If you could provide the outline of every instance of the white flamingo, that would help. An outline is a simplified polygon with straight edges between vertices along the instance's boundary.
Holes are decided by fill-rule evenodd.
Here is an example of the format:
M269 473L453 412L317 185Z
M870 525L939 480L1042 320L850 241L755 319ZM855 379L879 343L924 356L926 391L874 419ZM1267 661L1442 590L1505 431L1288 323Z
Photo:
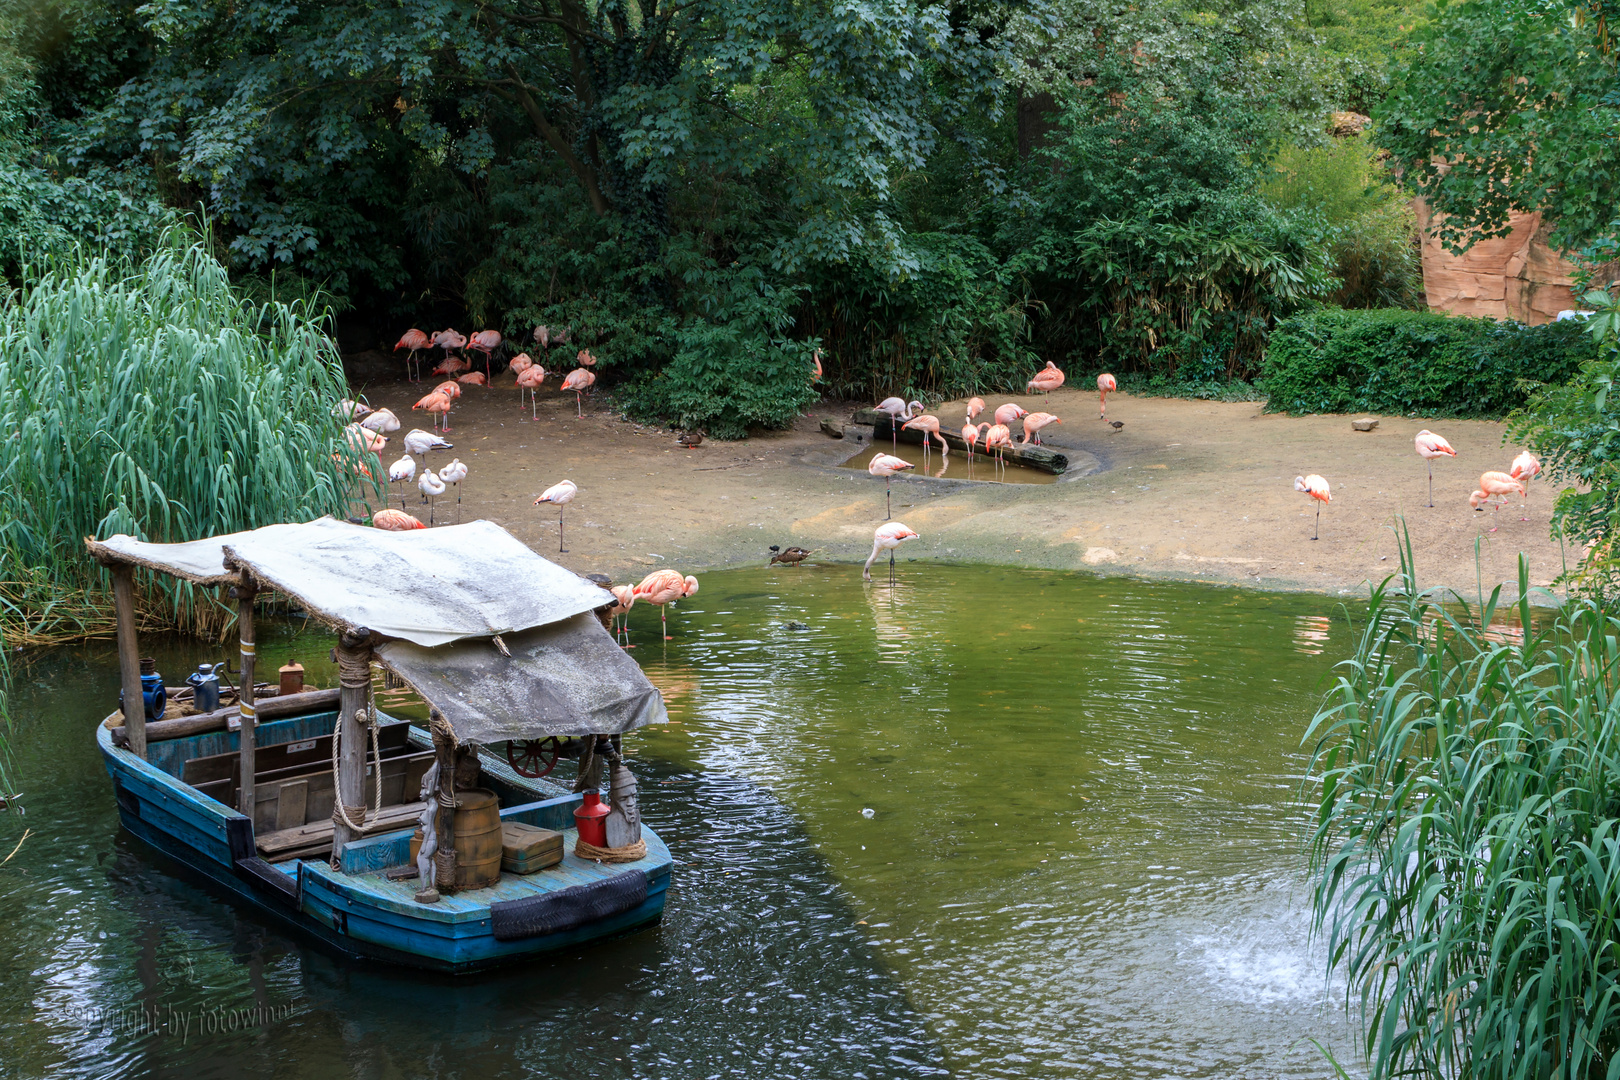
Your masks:
M547 489L535 501L536 506L545 503L557 504L559 511L559 553L566 553L566 549L563 545L563 508L576 497L578 489L575 483L566 479Z
M391 483L396 482L401 483L402 510L408 511L403 493L403 485L410 482L414 479L416 471L416 463L413 457L408 453L389 466L388 476Z
M901 522L895 521L880 526L875 530L873 550L863 569L863 580L871 581L870 567L884 549L890 551L890 578L893 583L895 565L894 551L904 541L920 536Z
M440 480L447 484L455 486L457 499L457 523L459 523L459 509L461 501L458 484L468 476L468 467L457 458L452 460L449 464L441 468L438 473Z
M424 468L418 480L418 486L423 495L425 501L430 503L430 527L433 523L434 500L446 491L446 485L433 470Z

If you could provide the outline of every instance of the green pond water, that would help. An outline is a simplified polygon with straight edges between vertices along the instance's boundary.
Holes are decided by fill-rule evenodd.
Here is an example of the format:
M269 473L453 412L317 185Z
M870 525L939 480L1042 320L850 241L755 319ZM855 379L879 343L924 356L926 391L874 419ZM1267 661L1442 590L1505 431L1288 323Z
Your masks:
M116 696L116 657L108 644L31 656L17 672L18 755L32 836L0 874L0 1076L715 1077L1331 1077L1313 1038L1353 1062L1357 1035L1310 939L1298 801L1302 731L1333 662L1351 649L1332 600L908 560L902 555L896 584L862 584L858 565L705 574L701 593L670 612L671 642L660 642L656 609L632 611L633 654L665 694L672 723L627 739L644 792L643 815L670 844L678 865L661 927L515 970L457 982L342 961L243 912L123 832L89 730ZM289 624L263 636L261 663L299 658L314 682L333 683L324 637ZM218 651L177 639L153 645L170 682Z

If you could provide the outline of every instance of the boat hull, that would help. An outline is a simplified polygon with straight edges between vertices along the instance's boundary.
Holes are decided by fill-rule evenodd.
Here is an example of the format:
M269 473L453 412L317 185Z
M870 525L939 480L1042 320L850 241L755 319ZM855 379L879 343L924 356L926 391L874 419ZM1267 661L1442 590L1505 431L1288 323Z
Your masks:
M457 893L428 906L410 899L415 882L388 883L377 871L383 866L401 863L400 851L408 842L409 831L376 836L346 849L342 870L335 870L324 860L293 860L273 866L257 856L250 821L113 743L108 729L98 727L98 741L113 785L121 823L135 837L200 874L261 915L346 956L453 974L474 973L647 927L661 919L672 865L667 849L651 829L642 826L649 857L635 863L603 867L568 855L560 866L521 878L506 874L494 888ZM568 930L517 940L496 940L490 905L578 885L587 887L623 873L646 874L646 899L633 907ZM552 797L512 774L493 778L499 783L538 795L535 802L503 812L503 816L559 829L566 821L578 796Z

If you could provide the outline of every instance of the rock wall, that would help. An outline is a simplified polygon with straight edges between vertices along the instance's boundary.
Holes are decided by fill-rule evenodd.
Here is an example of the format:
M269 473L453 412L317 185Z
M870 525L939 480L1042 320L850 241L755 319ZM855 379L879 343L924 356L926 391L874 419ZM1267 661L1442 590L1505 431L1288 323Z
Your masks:
M1552 322L1560 311L1578 307L1573 290L1575 267L1547 245L1549 227L1538 213L1510 213L1509 221L1511 232L1507 237L1479 241L1463 255L1450 254L1430 232L1430 212L1422 198L1412 200L1421 238L1421 259L1426 296L1429 309L1447 314L1509 318L1532 324Z

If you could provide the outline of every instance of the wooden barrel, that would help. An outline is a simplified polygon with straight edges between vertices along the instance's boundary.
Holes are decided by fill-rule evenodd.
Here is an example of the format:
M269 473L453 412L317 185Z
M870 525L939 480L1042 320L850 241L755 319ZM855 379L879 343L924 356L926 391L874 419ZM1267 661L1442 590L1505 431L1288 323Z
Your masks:
M456 885L458 889L471 889L487 887L498 882L501 873L502 837L498 797L486 788L457 791L458 806L454 812L454 827L456 839Z

